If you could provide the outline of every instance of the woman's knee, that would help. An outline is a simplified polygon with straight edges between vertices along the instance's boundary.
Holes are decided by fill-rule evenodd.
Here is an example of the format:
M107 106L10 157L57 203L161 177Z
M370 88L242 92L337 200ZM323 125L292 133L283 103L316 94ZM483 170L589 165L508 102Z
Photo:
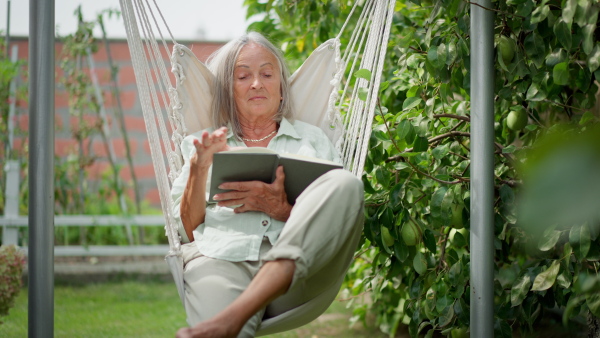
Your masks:
M338 169L327 172L324 177L335 191L342 196L346 196L351 199L356 200L362 201L364 197L364 187L362 181L357 177L349 171L341 169Z

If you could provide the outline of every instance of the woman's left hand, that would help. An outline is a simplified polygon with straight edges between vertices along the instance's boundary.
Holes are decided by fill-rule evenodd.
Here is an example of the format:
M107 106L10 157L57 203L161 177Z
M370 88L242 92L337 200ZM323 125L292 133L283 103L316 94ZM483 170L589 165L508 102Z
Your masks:
M282 165L276 169L276 177L273 183L267 184L259 181L239 182L229 182L221 184L218 188L232 191L216 194L213 198L218 201L218 205L227 207L231 206L242 205L234 209L235 214L250 211L260 211L277 220L285 222L289 217L292 207L288 202L284 187L284 180L285 176Z

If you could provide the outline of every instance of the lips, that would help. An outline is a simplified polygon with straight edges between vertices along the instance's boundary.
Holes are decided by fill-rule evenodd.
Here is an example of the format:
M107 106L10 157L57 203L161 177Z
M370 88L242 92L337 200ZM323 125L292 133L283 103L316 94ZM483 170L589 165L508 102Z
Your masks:
M266 97L264 96L254 96L256 97L252 97L250 98L251 102L253 100L259 100L266 99Z

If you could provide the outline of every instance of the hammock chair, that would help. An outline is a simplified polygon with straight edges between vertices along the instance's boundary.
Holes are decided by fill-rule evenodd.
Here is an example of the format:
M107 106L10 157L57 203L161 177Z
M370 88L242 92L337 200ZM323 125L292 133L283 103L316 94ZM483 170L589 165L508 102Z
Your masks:
M173 202L170 195L171 185L180 172L183 163L180 147L183 138L187 135L212 126L210 110L211 100L210 86L214 76L203 63L198 60L191 50L175 41L157 5L155 0L120 0L121 8L150 146L170 248L166 258L183 304L184 298L183 264L180 239L173 213ZM362 173L368 147L372 124L394 8L395 0L366 0L356 2L338 36L320 45L291 77L291 89L295 105L294 118L317 126L324 130L342 156L344 167L360 178ZM324 312L336 296L344 276L340 276L339 282L329 291L311 301L278 316L264 319L257 334L262 335L289 330L308 323ZM362 10L343 55L340 50L340 36L360 2ZM173 44L171 52L161 31L161 27L166 27ZM170 55L171 75L167 72L164 55ZM352 74L359 70L366 75L352 79Z

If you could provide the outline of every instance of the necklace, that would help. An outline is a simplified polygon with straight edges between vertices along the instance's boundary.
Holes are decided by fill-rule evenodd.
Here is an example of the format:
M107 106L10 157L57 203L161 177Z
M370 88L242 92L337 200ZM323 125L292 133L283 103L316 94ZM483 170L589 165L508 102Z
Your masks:
M243 138L242 136L242 140L248 142L254 142L254 143L263 141L267 139L273 135L278 131L276 130L275 130L271 132L271 133L264 137L259 139L251 139Z

